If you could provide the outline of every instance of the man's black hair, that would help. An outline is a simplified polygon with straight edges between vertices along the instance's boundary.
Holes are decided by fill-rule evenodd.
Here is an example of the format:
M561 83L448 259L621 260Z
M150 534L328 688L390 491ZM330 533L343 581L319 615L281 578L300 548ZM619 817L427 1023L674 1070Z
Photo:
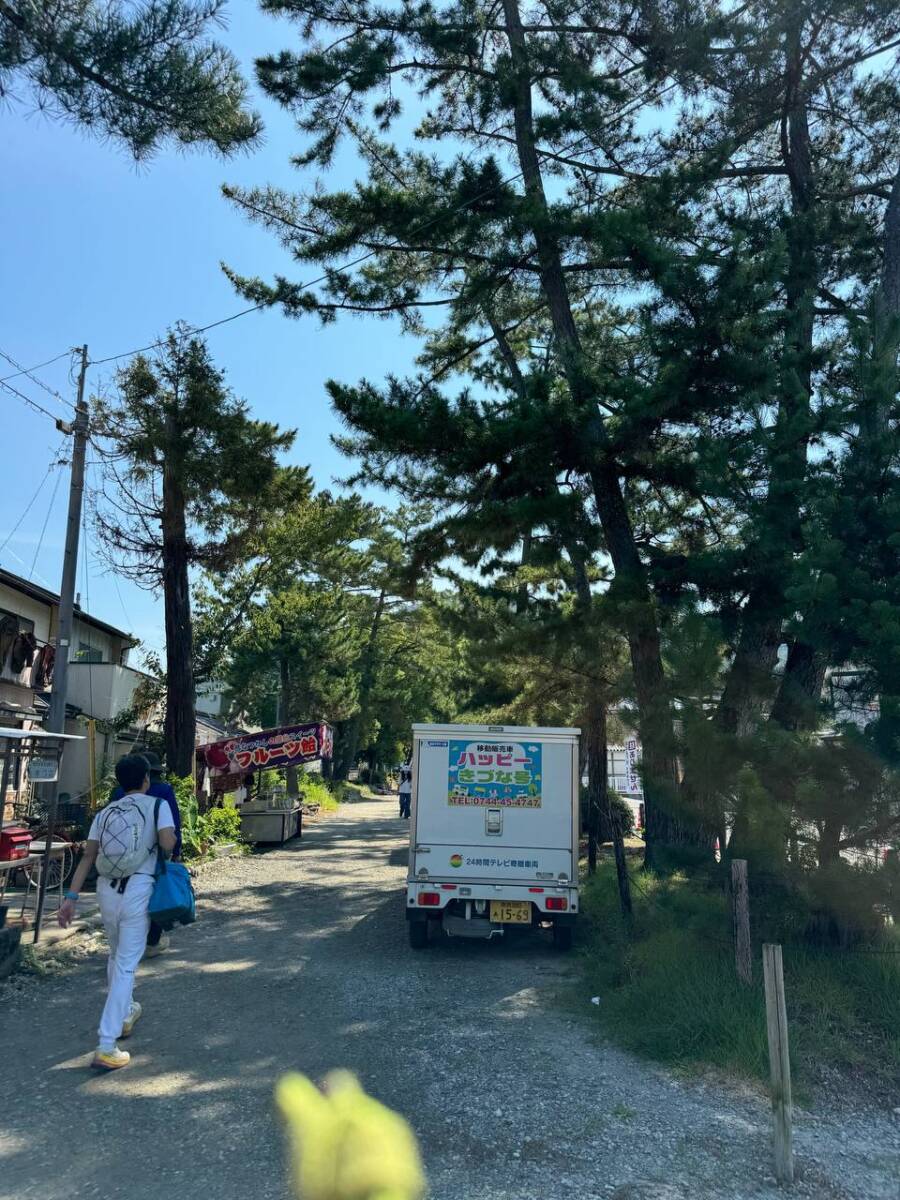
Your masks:
M141 755L134 754L125 756L118 761L115 768L116 778L126 794L132 792L140 790L149 772L148 761Z

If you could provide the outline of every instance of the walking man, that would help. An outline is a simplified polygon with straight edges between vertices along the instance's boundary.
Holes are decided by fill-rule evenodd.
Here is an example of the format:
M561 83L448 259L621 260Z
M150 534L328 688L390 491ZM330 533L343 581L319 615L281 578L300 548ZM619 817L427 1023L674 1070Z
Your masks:
M147 794L167 801L173 816L176 839L176 844L171 858L180 859L182 850L181 819L174 789L163 777L161 760L154 752L144 750L139 753L148 763L150 779L150 786ZM163 953L169 946L170 938L157 923L151 921L144 957L149 959ZM110 802L119 801L124 793L120 784L111 792Z
M74 918L79 892L95 862L98 870L97 896L109 946L108 992L98 1028L98 1046L91 1065L100 1070L116 1070L129 1065L130 1055L117 1047L117 1039L129 1037L141 1013L141 1006L133 1001L135 973L145 949L149 926L148 908L153 889L158 852L170 856L176 845L174 819L168 801L147 795L150 784L148 762L140 755L129 755L118 761L115 772L123 793L121 799L111 802L94 817L81 861L57 918L63 928Z

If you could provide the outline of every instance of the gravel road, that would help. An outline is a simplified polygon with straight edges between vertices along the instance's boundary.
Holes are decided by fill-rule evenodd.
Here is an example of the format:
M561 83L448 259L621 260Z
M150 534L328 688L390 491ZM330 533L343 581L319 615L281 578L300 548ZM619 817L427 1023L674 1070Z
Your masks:
M0 1121L0 1199L159 1200L168 1195L234 1200L285 1199L282 1144L271 1103L273 1083L286 1067L318 1077L337 1065L352 1068L372 1093L407 1115L421 1139L434 1200L587 1200L591 1197L733 1200L785 1197L770 1178L769 1113L763 1098L708 1084L678 1081L602 1042L573 956L557 956L546 942L523 933L502 943L444 942L418 954L407 947L402 897L405 828L397 819L395 801L351 804L311 826L301 842L245 859L221 861L201 874L199 924L174 936L170 953L142 967L137 992L146 1012L130 1045L134 1064L118 1075L95 1077L86 1068L101 1000L103 957L94 954L64 976L9 984L0 999L3 1094ZM800 1179L792 1194L846 1200L900 1200L900 1115L883 1109L800 1116L795 1133Z

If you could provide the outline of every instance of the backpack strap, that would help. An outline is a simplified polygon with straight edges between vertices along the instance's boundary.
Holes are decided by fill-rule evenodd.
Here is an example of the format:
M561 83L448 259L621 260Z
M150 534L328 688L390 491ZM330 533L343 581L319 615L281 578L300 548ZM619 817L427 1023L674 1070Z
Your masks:
M157 850L156 875L166 874L166 859L165 854L158 840L158 817L162 801L162 797L156 797L154 808L154 833Z

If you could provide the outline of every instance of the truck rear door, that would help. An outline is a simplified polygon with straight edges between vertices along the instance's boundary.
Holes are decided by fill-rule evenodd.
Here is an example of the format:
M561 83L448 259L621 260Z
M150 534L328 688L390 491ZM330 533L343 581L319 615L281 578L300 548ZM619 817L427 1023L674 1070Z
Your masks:
M572 741L528 739L520 735L481 736L470 733L456 738L424 737L418 743L416 791L417 814L414 875L424 868L433 879L522 883L575 878L573 858L573 797L574 745Z

